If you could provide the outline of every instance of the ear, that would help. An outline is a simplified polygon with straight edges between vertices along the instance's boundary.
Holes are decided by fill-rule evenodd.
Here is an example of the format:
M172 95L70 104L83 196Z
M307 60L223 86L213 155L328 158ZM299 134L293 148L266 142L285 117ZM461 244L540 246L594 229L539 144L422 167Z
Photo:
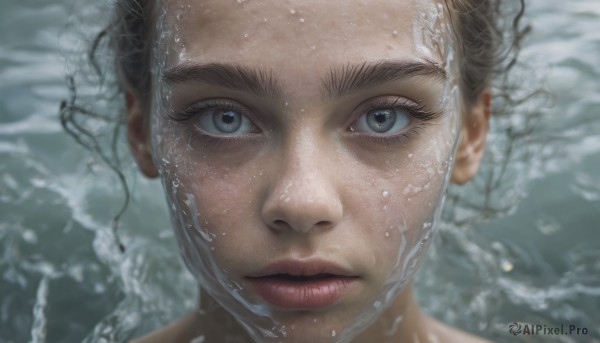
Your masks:
M125 100L127 115L127 132L128 142L133 155L139 167L143 174L150 178L156 178L159 174L152 158L148 119L148 114L144 112L141 100L137 93L129 89L125 91Z
M475 103L468 107L466 115L462 127L461 141L456 154L455 162L451 178L451 182L458 184L464 184L474 177L479 167L483 156L487 134L489 127L489 122L491 107L491 93L486 88L478 97Z

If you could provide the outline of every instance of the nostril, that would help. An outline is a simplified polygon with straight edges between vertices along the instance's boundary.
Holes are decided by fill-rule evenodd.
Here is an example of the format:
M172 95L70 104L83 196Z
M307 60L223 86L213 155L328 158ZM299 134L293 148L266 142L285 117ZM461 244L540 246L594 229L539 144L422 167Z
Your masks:
M293 229L297 231L307 232L311 229L326 229L334 225L330 221L320 221L312 225L310 225L303 229L301 226L294 226L284 220L279 219L274 221L273 220L271 227L274 229L278 230Z
M278 220L280 219L273 221L271 227L277 231L284 231L289 229L290 227L290 225L284 220Z
M330 226L333 224L329 221L321 221L315 224L316 227L321 227L325 228Z
M275 224L277 226L287 225L286 224L286 222L282 220L276 220L272 223Z

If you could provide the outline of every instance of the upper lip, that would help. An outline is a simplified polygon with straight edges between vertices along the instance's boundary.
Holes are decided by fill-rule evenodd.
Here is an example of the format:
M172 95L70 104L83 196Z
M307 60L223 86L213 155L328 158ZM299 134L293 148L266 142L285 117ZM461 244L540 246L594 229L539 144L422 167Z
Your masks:
M313 276L321 274L327 274L337 276L343 276L352 277L357 276L347 269L335 263L320 259L304 260L284 259L270 264L254 273L247 276L251 278L256 278L286 274L284 275L301 276Z

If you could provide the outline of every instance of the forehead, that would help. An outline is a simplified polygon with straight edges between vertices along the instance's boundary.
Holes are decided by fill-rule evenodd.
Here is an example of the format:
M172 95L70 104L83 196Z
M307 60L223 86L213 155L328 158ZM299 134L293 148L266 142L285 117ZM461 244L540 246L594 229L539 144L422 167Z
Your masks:
M311 66L317 69L322 66L347 62L372 61L387 59L410 58L439 62L441 58L431 47L424 47L420 38L424 31L435 31L426 17L435 10L435 0L390 0L386 1L358 0L325 1L319 0L294 1L276 0L175 0L167 2L165 19L172 39L168 39L170 49L177 53L169 54L167 65L193 60L205 63L220 62L240 63L247 65L267 65L274 69L296 65Z

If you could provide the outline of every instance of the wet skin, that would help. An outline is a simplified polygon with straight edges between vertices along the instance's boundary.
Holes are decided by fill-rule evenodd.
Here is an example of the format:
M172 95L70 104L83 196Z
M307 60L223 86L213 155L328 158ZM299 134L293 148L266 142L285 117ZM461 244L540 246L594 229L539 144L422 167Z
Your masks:
M363 332L359 339L375 339L383 330L364 330L391 318L406 317L404 321L414 323L411 333L401 325L386 338L421 336L427 331L407 286L426 248L459 138L461 115L456 108L449 108L448 91L454 82L438 47L421 45L417 33L432 29L418 19L436 3L425 1L346 1L342 2L232 1L170 1L164 17L156 18L169 29L157 44L160 56L155 74L156 95L148 113L143 113L140 99L129 93L129 139L141 169L149 176L162 175L184 260L207 293L256 336L258 328L271 329L286 337L285 342L349 340ZM471 123L481 130L486 106L476 104L468 117L457 156L478 159L480 134ZM310 279L298 286L278 276L287 273L326 274L334 284L319 288ZM264 287L278 294L266 297L254 280L274 263L283 261L285 268L267 275L279 280ZM472 174L459 163L454 171L459 183ZM315 301L320 295L329 300L322 302ZM338 279L350 281L339 287ZM149 120L151 131L144 130Z

